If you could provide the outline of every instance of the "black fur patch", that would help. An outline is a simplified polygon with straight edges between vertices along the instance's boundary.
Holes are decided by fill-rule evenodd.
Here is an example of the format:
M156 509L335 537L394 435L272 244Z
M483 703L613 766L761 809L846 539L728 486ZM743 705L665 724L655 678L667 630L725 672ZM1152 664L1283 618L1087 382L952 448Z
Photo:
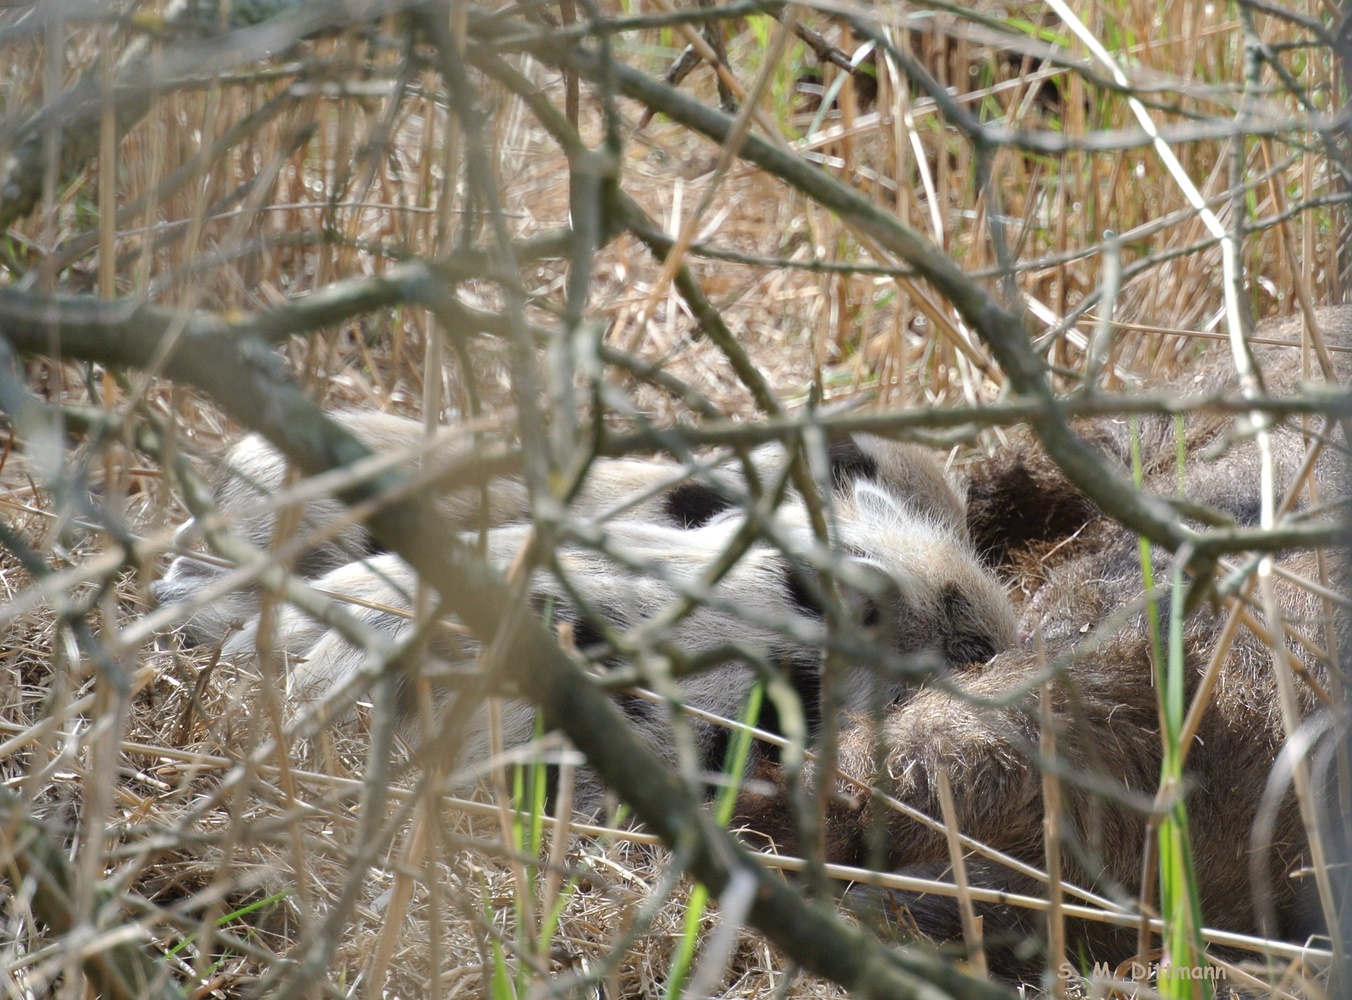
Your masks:
M364 533L363 542L363 553L364 557L368 558L388 553L390 550L379 541L374 535L368 531Z
M828 447L832 484L836 490L842 490L851 483L863 479L878 479L878 465L876 460L862 451L858 444L851 438L846 437L832 441Z
M733 501L710 484L694 481L686 481L670 490L664 499L663 504L666 515L676 524L684 528L696 528L704 525L733 506Z
M977 621L968 599L956 585L948 585L943 592L944 612L948 631L943 652L950 665L957 667L986 662L992 658L998 651L990 635L981 622Z
M554 632L566 624L570 629L573 648L584 654L597 652L608 648L600 629L592 618L578 614L575 610L545 594L535 593L530 599L533 610Z
M871 598L865 597L863 601L859 622L864 628L869 629L877 627L882 621L882 612L877 602Z
M821 707L821 656L814 651L802 650L785 657L776 657L775 664L786 677L802 703L808 735L814 734L819 730L822 718ZM759 728L776 735L784 736L778 708L769 696L763 698L760 714L755 724ZM761 749L767 759L778 762L780 748L766 745Z
M797 570L790 566L783 569L784 590L796 609L809 617L822 622L825 618L825 610L813 588L802 574L812 571L807 569ZM865 628L874 628L883 622L883 609L876 600L867 595L860 595L857 623Z
M731 731L720 726L714 726L706 724L699 724L703 727L707 727L707 735L701 733L700 745L701 749L701 769L710 776L722 773L726 763L729 749L731 745Z
M627 718L637 722L648 721L655 721L658 716L658 706L651 702L636 695L622 693L615 697L616 705Z
M786 566L783 571L783 584L785 592L795 607L806 615L818 620L823 620L825 616L824 609L811 589L805 582L800 574L811 570L797 570L791 566Z
M572 623L572 637L575 648L582 652L604 645L604 640L600 632L590 620L580 619Z

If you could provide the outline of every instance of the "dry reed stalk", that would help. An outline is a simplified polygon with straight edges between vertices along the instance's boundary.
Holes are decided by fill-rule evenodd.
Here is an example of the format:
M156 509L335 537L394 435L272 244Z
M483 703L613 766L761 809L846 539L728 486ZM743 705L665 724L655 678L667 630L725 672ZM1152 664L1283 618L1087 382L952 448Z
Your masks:
M962 849L951 787L946 771L937 771L939 800L941 807L943 828L945 832L967 954L967 960L977 974L983 976L987 974L986 958L982 938L981 922L975 914L970 886L967 877L965 857Z
M1052 971L1054 977L1052 991L1057 1000L1065 1000L1067 982L1059 974L1066 957L1066 936L1063 907L1061 853L1062 805L1059 779L1053 765L1043 771L1042 783L1045 853L1048 880L1047 969ZM1057 762L1057 736L1052 704L1053 690L1049 681L1042 686L1040 694L1040 738L1039 753L1042 761ZM1039 658L1045 660L1040 631L1035 640L1039 649Z

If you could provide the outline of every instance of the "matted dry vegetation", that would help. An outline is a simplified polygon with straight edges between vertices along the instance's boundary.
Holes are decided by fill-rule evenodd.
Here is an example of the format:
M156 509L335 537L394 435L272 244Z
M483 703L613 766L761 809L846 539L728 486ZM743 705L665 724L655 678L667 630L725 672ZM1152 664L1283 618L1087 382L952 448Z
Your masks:
M590 446L643 448L625 435L651 427L749 425L814 407L945 408L904 431L947 449L956 469L1001 446L1006 418L954 411L1026 394L995 345L935 269L943 257L988 294L1026 307L1027 331L1066 389L1091 372L1102 390L1122 389L1127 372L1171 376L1226 336L1222 246L1141 131L1127 98L1132 90L1239 249L1239 301L1259 319L1342 300L1347 268L1345 93L1330 5L1073 4L1127 81L1121 86L1051 7L806 4L791 8L681 3L469 7L434 3L153 2L8 4L0 14L0 221L0 348L0 405L5 411L0 689L0 979L5 995L660 996L684 937L694 840L672 852L625 820L602 828L517 811L505 772L472 802L451 795L442 768L412 765L374 686L341 728L288 710L279 673L260 678L180 641L173 610L154 610L147 586L163 568L198 474L242 426L293 432L326 463L343 454L286 408L254 407L232 372L274 374L260 356L275 348L311 402L476 423L508 440L549 415L553 484ZM689 989L719 996L842 996L811 948L787 954L711 907ZM1267 991L1320 995L1325 965L1286 952L1251 958L1276 970ZM596 57L594 18L605 18L610 56L651 81L655 116ZM658 83L688 45L705 52L711 37L725 50L721 90L706 60L670 88ZM942 962L851 983L864 996L915 984ZM933 246L933 258L868 214L870 207ZM729 124L752 137L721 145L700 134ZM538 398L517 397L528 370L545 373Z

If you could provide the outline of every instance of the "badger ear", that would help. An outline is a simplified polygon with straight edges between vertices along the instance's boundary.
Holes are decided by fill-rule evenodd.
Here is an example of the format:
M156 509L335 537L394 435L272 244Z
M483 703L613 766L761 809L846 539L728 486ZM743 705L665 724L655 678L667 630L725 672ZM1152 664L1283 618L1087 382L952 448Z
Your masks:
M861 480L854 483L854 499L857 512L864 523L895 522L905 519L906 507L890 492L869 481Z
M189 518L174 531L172 538L173 544L177 546L186 546L198 529L196 516Z

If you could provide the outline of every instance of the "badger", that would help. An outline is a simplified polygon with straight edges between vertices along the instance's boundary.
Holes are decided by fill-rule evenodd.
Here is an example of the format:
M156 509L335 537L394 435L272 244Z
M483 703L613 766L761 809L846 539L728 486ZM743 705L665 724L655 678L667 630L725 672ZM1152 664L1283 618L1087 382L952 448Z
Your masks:
M940 774L952 788L957 828L964 834L1037 868L1045 865L1041 686L1050 681L1050 724L1056 735L1055 771L1063 800L1060 833L1064 880L1134 907L1142 891L1142 870L1162 761L1155 637L1147 610L1140 539L1101 512L1070 482L1030 434L1013 433L1008 447L971 469L967 519L975 546L992 558L1020 600L1020 633L1028 639L956 674L949 684L929 684L898 699L881 720L855 713L844 720L838 766L846 778L827 818L827 860L934 878L947 876L952 862L945 836L857 791L870 785L932 817L940 817ZM1288 740L1270 638L1242 625L1221 655L1211 701L1188 748L1184 789L1203 918L1209 927L1302 940L1320 927L1320 911L1301 814L1289 787L1271 777ZM1259 455L1254 441L1235 434L1229 420L1198 413L1183 424L1184 469L1177 469L1175 421L1167 417L1084 420L1076 431L1126 476L1137 452L1145 489L1167 498L1186 497L1185 515L1209 506L1211 523L1255 524L1259 513ZM1326 602L1291 580L1320 578L1313 552L1281 557L1276 591L1289 637L1282 651L1298 669L1297 712L1304 718L1331 711L1327 643L1335 631ZM1027 981L1045 966L1044 930L1036 913L1006 905L977 904L991 970L1013 981ZM784 798L786 776L765 760L739 803L739 822L782 850L794 851L800 842ZM920 931L937 940L959 938L963 931L957 906L947 897L891 891L867 899L885 917L907 909ZM1183 623L1186 699L1191 705L1226 629L1227 615L1206 602ZM1136 932L1089 921L1069 921L1067 953L1075 969L1088 957L1113 967L1136 954ZM1295 426L1281 426L1271 435L1279 501L1305 463L1311 440ZM1044 897L1046 885L979 855L966 862L971 885ZM1301 375L1298 351L1256 347L1269 393L1292 393ZM1345 494L1339 442L1312 463L1320 506ZM1172 557L1155 547L1150 554L1163 636L1169 628ZM1220 364L1163 387L1205 392L1229 386ZM1352 308L1320 311L1325 336L1352 342ZM1294 342L1300 329L1289 324L1260 327L1258 337ZM1347 843L1345 822L1329 804L1330 845Z
M922 448L860 435L829 447L831 546L821 546L801 498L790 497L762 523L748 523L748 482L738 463L715 464L694 476L675 463L637 460L598 461L572 506L571 530L553 554L551 571L534 574L527 603L555 624L566 624L575 644L606 668L625 656L644 663L724 657L724 663L672 682L680 704L725 718L736 717L758 675L770 670L795 692L809 732L822 723L823 649L830 642L843 663L830 705L858 712L894 700L920 674L986 660L1015 639L1014 613L1002 586L976 555L967 534L964 501L940 465ZM354 523L298 557L296 569L392 643L411 635L417 580L398 556L377 552L363 529ZM368 654L294 607L282 607L262 645L280 652L290 666L289 689L297 702L323 694L360 669ZM489 492L490 511L478 510L482 492L447 489L441 501L449 532L479 520L494 526L465 534L500 569L511 565L531 537L525 487L508 480ZM214 495L222 515L237 515L242 535L261 543L274 531L273 514L257 512L260 498L284 483L283 460L254 437L232 448ZM223 654L238 661L254 655L264 622L255 612L233 634L228 616L257 608L257 597L249 594L190 623L196 641L224 643ZM423 436L420 424L381 416L342 414L339 419L372 447L410 447ZM428 650L452 677L466 678L482 650L453 625L432 630ZM623 698L626 713L674 762L678 739L667 708L635 697ZM697 768L713 772L722 766L726 729L698 721L692 723ZM156 594L164 601L186 598L209 576L186 556L174 564ZM773 444L750 454L755 476L768 489L786 474L787 451ZM457 762L468 767L485 759L487 746L486 716L475 712ZM504 715L508 743L524 743L534 729L534 713L518 701ZM342 513L332 500L308 501L300 529L313 531ZM595 809L602 789L587 776L576 799L582 809ZM769 698L757 723L778 730L779 707Z
M746 502L749 489L743 463L735 458L686 464L649 458L621 458L596 462L568 506L573 518L605 520L612 517L680 528L697 528ZM474 485L435 475L474 454L474 436L456 428L442 430L429 440L424 424L402 416L342 409L329 415L378 456L401 456L430 470L438 488L438 506L449 530L480 530L530 520L532 508L529 490L519 477L504 474ZM832 493L847 501L852 483L863 480L879 483L906 500L908 507L940 522L961 539L966 539L965 508L959 490L929 453L919 446L861 434L830 442L828 454ZM275 500L283 495L288 479L287 461L260 435L252 433L230 448L214 475L212 493L215 516L258 550L272 545L279 524ZM304 500L291 533L299 544L292 568L302 578L314 578L381 551L364 522L349 517L344 504L329 493ZM257 613L257 593L245 586L195 612L182 628L188 640L210 644ZM185 601L227 572L220 563L189 553L176 558L151 590L161 605ZM788 456L782 443L771 443L753 450L747 460L756 479L768 489L785 475ZM178 530L179 541L187 541L200 526L192 518Z

